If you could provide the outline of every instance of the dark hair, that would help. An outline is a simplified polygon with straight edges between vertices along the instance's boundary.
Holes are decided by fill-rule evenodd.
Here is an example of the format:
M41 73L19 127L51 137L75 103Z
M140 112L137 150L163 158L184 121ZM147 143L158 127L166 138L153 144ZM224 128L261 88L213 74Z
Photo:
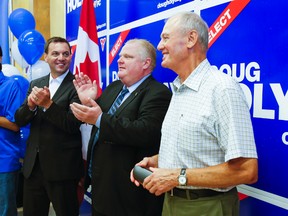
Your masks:
M59 37L50 37L52 38L48 39L45 45L44 50L47 55L48 53L49 45L52 43L66 43L68 46L70 50L70 55L71 53L71 47L69 43L65 38Z
M2 49L0 45L0 56L3 56Z

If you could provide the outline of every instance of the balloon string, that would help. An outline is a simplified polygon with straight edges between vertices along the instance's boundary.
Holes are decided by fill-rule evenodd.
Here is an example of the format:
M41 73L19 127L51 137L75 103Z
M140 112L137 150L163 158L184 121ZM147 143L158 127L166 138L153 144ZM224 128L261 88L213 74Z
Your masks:
M30 65L29 70L30 70L29 73L29 81L32 81L32 65Z

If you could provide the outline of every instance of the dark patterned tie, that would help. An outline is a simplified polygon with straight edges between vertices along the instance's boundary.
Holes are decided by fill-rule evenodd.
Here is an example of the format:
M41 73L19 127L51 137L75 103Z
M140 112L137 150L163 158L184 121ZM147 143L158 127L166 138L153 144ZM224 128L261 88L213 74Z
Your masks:
M129 91L127 88L127 87L124 86L122 90L110 108L108 112L108 114L109 114L113 115L116 111L122 102L125 96ZM94 148L97 141L99 137L100 130L99 128L94 137L93 143L91 151L91 157L89 162L89 166L88 173L91 178L92 174L92 161Z

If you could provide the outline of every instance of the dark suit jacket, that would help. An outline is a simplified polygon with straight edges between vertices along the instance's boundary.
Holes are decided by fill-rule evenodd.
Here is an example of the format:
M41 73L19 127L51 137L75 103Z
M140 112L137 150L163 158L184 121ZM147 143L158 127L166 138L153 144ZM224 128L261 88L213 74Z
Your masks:
M53 104L45 112L41 106L34 112L29 110L27 103L27 99L34 86L40 87L49 86L49 75L43 77L35 80L31 81L27 96L23 104L17 111L15 115L16 122L20 127L31 123L30 134L27 141L27 145L23 168L23 173L26 178L30 176L36 159L37 151L39 151L39 160L43 174L46 180L55 181L80 179L83 174L82 146L80 128L81 122L76 119L70 109L69 105L74 102L80 103L77 93L72 81L74 76L69 72L52 98Z
M160 143L161 129L162 122L167 110L171 96L170 90L150 76L128 97L112 116L107 113L112 104L123 87L122 81L116 81L110 84L103 92L101 96L97 101L103 111L100 127L99 139L94 151L92 173L92 200L94 209L103 214L111 216L145 216L161 215L163 198L151 194L141 186L137 188L130 180L130 172L135 164L147 156L151 156L158 153ZM92 131L88 148L87 161L90 161L92 141L97 130L95 126Z

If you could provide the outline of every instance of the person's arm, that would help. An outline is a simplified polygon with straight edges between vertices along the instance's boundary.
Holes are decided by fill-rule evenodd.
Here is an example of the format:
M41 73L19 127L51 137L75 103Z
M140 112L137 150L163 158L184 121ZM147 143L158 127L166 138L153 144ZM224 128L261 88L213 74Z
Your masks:
M17 124L10 121L6 118L4 117L0 117L0 127L2 127L13 131L16 132L20 130L19 126Z
M70 107L74 115L79 121L84 122L88 124L95 125L98 119L98 118L102 113L101 107L93 100L90 97L89 102L90 106L82 105L78 103L73 102L75 103L70 104Z
M237 158L218 165L205 168L193 169L187 171L188 185L203 187L216 188L224 188L234 186L241 184L251 184L256 182L258 178L258 160L254 158Z
M35 99L37 99L33 96L36 96L32 93L32 89L35 84L34 83L36 82L32 81L31 80L29 88L27 92L26 97L24 101L20 107L16 111L14 116L16 124L20 126L21 127L26 125L29 124L34 117L37 111L37 105L34 103L36 102Z
M186 170L187 182L187 186L193 186L207 188L221 188L232 187L241 184L251 184L256 182L258 178L258 160L254 158L237 158L215 166L206 167L206 168L188 169ZM181 168L175 169L157 169L151 168L153 174L145 179L143 186L152 193L159 195L170 190L178 185L178 177L180 173Z

